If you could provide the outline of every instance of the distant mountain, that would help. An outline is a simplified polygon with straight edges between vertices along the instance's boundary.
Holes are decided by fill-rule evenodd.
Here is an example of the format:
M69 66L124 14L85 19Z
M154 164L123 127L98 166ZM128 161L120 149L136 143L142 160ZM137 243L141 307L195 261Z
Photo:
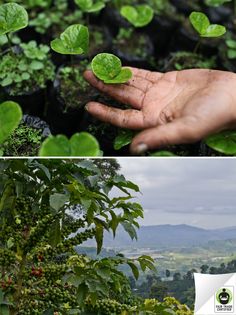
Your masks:
M222 229L208 230L200 228L187 225L158 225L154 226L142 226L138 231L138 241L131 241L129 237L125 231L121 228L117 231L117 235L114 241L112 235L113 234L106 233L104 237L104 246L112 248L125 248L129 247L144 248L153 248L158 249L182 247L197 246L201 246L206 244L211 241L236 240L236 227L226 228Z

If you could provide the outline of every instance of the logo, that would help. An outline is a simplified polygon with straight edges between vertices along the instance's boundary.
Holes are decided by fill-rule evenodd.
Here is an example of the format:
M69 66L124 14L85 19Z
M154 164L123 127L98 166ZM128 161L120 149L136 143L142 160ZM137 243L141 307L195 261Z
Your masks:
M232 286L230 287L224 287L220 289L216 292L215 299L215 312L218 313L233 313L234 311L234 287Z
M195 306L194 315L220 315L227 314L236 315L236 273L226 274L216 274L218 275L194 273L195 287Z

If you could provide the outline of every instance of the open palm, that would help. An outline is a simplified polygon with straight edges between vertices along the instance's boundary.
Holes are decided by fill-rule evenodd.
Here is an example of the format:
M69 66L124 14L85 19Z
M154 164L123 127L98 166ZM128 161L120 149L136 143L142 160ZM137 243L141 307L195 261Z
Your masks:
M134 153L138 154L149 149L153 149L171 144L175 144L195 142L210 134L224 130L236 127L236 75L229 72L210 70L197 69L171 72L166 73L152 72L135 68L131 68L134 77L126 84L118 85L106 85L95 78L91 71L85 72L85 77L93 86L106 93L123 103L130 105L131 109L122 110L94 102L89 103L86 107L89 112L97 118L123 128L127 128L137 130L144 130L135 137L132 142L131 149Z

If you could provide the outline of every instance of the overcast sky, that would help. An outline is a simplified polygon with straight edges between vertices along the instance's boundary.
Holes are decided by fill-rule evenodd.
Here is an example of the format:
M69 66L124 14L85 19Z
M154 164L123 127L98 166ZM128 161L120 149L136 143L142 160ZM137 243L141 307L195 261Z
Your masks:
M139 223L143 225L176 224L186 224L206 228L221 228L231 226L236 226L236 160L232 159L163 159L133 158L125 159L117 158L118 161L122 167L121 173L125 175L127 179L131 180L140 186L142 193L138 198L145 211L145 219Z

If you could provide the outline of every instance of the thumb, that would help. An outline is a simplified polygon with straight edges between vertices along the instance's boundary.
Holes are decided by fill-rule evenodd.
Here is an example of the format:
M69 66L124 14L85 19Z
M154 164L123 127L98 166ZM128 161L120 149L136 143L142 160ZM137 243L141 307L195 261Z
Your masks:
M169 145L181 144L186 143L196 142L202 138L197 131L197 128L195 128L194 124L189 121L185 119L176 120L170 123L153 128L148 129L138 134L133 140L130 149L133 154L138 155L145 153L146 151L155 149Z

